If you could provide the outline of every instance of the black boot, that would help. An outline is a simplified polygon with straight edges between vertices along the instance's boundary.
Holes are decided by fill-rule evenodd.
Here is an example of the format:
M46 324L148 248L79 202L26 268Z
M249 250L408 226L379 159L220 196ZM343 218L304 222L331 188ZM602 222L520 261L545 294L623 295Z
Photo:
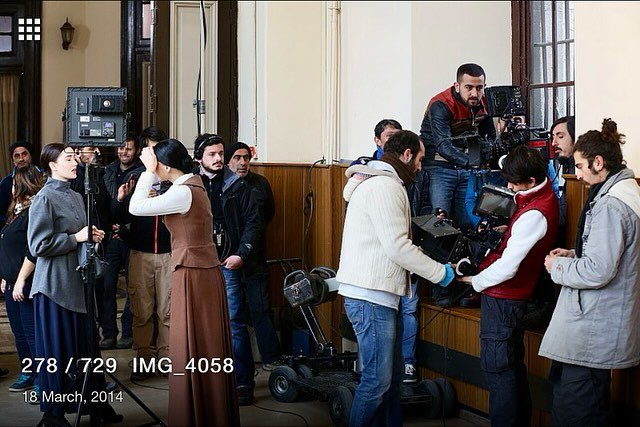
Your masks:
M40 421L37 425L37 427L71 427L71 425L68 421L64 416L55 416L45 413Z

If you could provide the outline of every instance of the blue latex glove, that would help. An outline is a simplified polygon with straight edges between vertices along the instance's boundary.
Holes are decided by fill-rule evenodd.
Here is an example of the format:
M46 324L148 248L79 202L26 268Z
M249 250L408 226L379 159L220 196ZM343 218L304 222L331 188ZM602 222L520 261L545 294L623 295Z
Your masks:
M444 265L445 269L445 275L443 279L439 282L437 284L442 287L446 287L451 284L451 283L455 277L455 274L453 269L450 264L446 264Z

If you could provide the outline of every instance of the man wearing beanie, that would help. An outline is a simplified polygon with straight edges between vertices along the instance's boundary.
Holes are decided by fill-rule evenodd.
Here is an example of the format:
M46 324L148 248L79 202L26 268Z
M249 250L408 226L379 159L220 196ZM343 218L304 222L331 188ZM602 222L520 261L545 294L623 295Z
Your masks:
M269 371L273 370L277 364L281 354L279 342L270 314L268 279L268 270L266 254L266 236L264 231L256 243L256 248L250 255L256 267L254 274L242 279L246 292L250 314L264 370ZM267 226L275 214L275 207L272 190L268 181L264 176L250 171L251 152L249 146L242 142L234 142L225 153L225 162L231 171L242 178L252 190L254 200L258 207L262 224L262 229L266 231Z
M14 164L14 168L11 173L4 178L0 183L0 228L3 227L6 220L6 215L12 196L13 177L17 168L27 166L32 163L32 158L33 148L30 143L23 141L17 141L9 146L9 152Z

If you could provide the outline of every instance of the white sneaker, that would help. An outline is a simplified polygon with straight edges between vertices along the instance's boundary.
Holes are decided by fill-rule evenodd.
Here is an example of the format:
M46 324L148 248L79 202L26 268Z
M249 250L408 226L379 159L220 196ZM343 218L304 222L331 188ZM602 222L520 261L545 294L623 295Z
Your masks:
M414 365L412 364L405 364L405 373L403 382L406 383L413 383L417 382L417 371Z

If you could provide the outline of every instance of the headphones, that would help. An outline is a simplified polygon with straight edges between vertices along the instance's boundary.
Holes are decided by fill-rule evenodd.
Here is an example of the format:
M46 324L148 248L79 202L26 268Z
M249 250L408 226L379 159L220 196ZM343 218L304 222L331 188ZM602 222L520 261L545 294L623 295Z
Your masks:
M198 138L205 137L203 140L194 147L194 155L195 159L200 160L202 159L204 150L207 146L220 144L224 145L224 141L219 135L215 134L203 134Z

